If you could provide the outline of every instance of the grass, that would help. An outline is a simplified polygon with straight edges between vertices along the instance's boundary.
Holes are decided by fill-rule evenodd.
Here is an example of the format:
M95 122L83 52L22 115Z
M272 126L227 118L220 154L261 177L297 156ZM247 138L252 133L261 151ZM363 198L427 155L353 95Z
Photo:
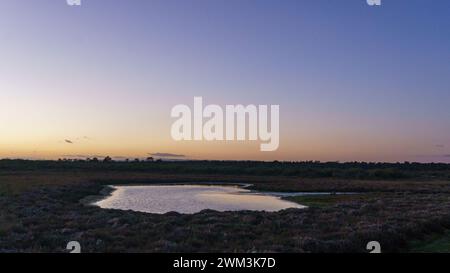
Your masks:
M310 207L320 208L324 208L333 206L337 204L348 202L356 201L360 201L367 198L373 194L332 194L328 195L314 195L298 196L294 196L283 198L286 200Z
M424 240L417 241L413 241L410 246L410 252L415 253L450 253L450 231L447 231L446 233L438 235L437 234L430 236Z
M6 168L0 163L0 252L64 252L68 240L79 240L85 252L249 252L365 252L367 241L379 240L385 252L411 251L422 252L445 252L450 241L450 233L432 238L427 235L450 231L450 182L445 180L368 180L333 178L308 178L297 176L247 174L195 173L183 169L169 173L150 169L136 170L126 165L115 164L116 169L87 165L70 168L58 168L42 166L35 162L22 162L22 169ZM274 213L254 212L222 212L206 211L191 215L182 215L174 213L159 215L117 210L108 210L80 205L79 201L87 196L97 195L105 185L129 183L133 184L209 182L250 183L253 190L268 191L343 192L358 193L349 195L317 195L290 197L286 199L311 207L304 210L291 209ZM426 238L412 246L407 243L419 238ZM187 169L198 163L177 164ZM35 169L31 168L34 164L40 165ZM30 169L23 170L30 163ZM175 167L167 163L167 167Z

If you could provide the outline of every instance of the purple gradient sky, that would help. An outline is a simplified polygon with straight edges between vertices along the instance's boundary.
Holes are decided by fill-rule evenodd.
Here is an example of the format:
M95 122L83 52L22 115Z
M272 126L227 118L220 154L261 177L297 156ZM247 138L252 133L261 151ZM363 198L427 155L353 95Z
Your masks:
M63 155L102 155L140 157L157 152L184 154L191 158L230 159L295 160L437 161L450 163L450 0L411 0L383 1L382 7L370 7L362 0L331 1L321 0L288 1L258 0L193 0L165 1L84 0L81 7L68 7L63 0L2 0L0 14L0 157L57 158ZM216 143L174 142L170 136L170 108L179 103L192 105L194 96L203 96L206 104L279 104L281 109L281 139L279 151L269 153L258 152L259 143Z

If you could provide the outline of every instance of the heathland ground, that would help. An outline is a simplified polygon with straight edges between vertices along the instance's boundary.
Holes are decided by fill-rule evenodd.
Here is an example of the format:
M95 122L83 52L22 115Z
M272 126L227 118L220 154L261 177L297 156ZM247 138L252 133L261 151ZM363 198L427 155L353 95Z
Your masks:
M0 160L0 252L65 252L67 242L75 240L81 243L83 252L332 252L366 252L366 244L370 241L380 241L383 252L450 252L450 165L409 163L386 164L319 162L286 163L278 162L230 162L208 161L168 162L134 162L40 161ZM288 197L293 201L310 206L306 209L289 209L277 212L256 212L252 211L222 212L207 210L191 215L185 215L174 212L161 215L129 211L109 210L87 205L80 201L89 196L98 195L105 185L118 184L175 183L215 182L230 183L251 183L253 189L263 191L352 192L358 194L344 195Z

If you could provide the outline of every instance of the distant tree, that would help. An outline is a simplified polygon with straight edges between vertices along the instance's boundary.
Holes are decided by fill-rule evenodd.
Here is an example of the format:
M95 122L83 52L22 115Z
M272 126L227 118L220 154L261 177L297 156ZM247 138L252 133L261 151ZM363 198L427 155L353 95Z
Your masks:
M95 162L99 162L98 158L95 157L90 161Z
M112 158L110 156L106 156L103 161L103 162L108 163L108 162L112 162Z
M136 162L140 162L139 158L135 158L134 161Z
M152 157L147 157L146 161L149 162L153 162L154 160L154 158Z

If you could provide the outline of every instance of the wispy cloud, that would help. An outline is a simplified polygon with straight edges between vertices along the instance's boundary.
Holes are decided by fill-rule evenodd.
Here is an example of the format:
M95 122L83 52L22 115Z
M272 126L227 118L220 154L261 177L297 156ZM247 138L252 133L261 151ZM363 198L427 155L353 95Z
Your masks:
M99 158L103 158L106 156L102 155L92 155L76 154L64 154L66 155L61 155L61 157L64 157L76 159L95 158L93 157Z
M84 137L79 137L75 139L78 140L85 140L88 141L93 139L87 136L82 136Z
M72 138L68 139L64 139L64 141L62 142L69 144L81 143L87 141L92 141L93 139L87 136L84 136L80 137Z
M415 155L415 157L423 158L427 157L425 158L450 158L450 154L418 154L420 155Z
M157 152L159 153L149 153L149 155L156 157L174 158L185 158L186 156L187 155L177 154L167 153L163 153Z
M119 156L112 156L113 159L118 160L123 160L132 158L134 157Z

